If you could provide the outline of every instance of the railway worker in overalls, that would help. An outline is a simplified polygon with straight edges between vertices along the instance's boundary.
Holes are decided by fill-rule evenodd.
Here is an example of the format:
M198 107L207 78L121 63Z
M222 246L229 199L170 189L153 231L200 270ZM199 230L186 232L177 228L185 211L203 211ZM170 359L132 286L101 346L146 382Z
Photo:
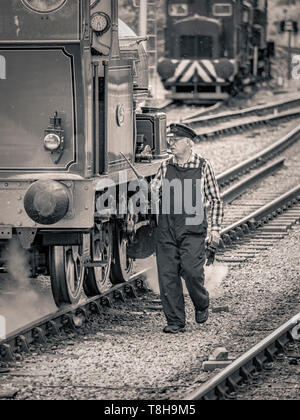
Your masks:
M221 199L217 182L211 164L199 155L193 152L193 140L197 135L193 130L183 124L171 124L170 131L169 144L173 157L163 162L151 185L152 194L158 198L158 191L160 195L160 207L156 248L159 283L163 308L167 321L167 325L164 329L164 333L175 333L184 332L186 320L183 291L181 277L183 277L195 309L195 321L200 324L204 323L208 320L209 295L204 286L204 265L208 256L207 265L213 262L216 250L220 241L220 231L223 218L223 203ZM207 222L205 208L206 202L210 202L211 210L211 232L207 242Z

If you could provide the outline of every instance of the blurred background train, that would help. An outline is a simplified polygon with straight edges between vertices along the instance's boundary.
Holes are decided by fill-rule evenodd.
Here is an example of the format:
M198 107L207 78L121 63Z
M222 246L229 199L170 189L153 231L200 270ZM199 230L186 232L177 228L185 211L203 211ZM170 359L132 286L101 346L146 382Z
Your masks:
M158 63L158 72L166 90L171 91L166 96L171 99L195 102L200 101L217 101L227 99L230 95L234 95L245 86L261 80L267 80L271 75L270 57L274 55L274 42L267 42L268 8L268 0L224 0L166 0L166 8L165 53Z
M127 281L131 275L134 255L128 251L131 244L143 239L142 235L137 235L141 228L153 222L151 214L142 214L126 205L135 191L127 191L129 183L136 178L123 155L137 168L140 174L148 180L156 173L162 158L166 157L166 116L154 109L141 108L148 95L148 69L147 58L140 39L118 20L118 0L1 0L0 5L0 207L0 269L5 270L7 247L12 240L17 241L27 253L32 276L36 277L41 273L50 276L53 296L57 306L77 303L83 291L90 297L100 294L113 284ZM108 199L104 209L99 207L103 195L109 193L107 179L117 184L116 204L111 207Z

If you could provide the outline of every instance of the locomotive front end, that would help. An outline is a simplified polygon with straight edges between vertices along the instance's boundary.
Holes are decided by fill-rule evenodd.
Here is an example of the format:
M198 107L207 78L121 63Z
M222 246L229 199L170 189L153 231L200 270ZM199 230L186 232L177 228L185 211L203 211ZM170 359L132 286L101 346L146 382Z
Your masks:
M165 88L170 92L167 97L176 100L187 100L205 102L223 100L228 98L231 86L237 73L238 66L235 48L234 24L236 17L234 2L203 1L199 0L194 2L169 0L167 6L166 50L165 56L160 59L158 66L158 71Z
M92 123L87 117L86 91L93 82L84 63L83 46L83 22L89 22L89 1L49 0L2 0L0 6L0 55L5 71L0 81L0 267L4 268L8 241L14 237L27 252L32 275L35 276L42 272L64 280L57 287L52 283L56 304L76 302L81 292L82 274L75 275L76 264L82 259L82 247L84 235L93 227L95 200L92 179ZM63 284L67 285L67 273L73 271L73 289L67 292L61 288Z
M134 240L138 229L153 222L150 214L132 214L128 204L133 192L126 189L135 176L129 166L138 164L143 177L149 181L160 165L159 159L166 156L166 119L164 114L147 110L140 115L138 109L148 96L147 58L140 39L118 20L118 0L2 0L0 4L0 250L0 268L5 270L8 242L12 239L26 252L32 276L49 275L54 299L58 307L67 304L77 304L83 292L89 297L100 295L115 283L127 281L131 275L134 256L129 257L128 244ZM109 208L103 213L97 204L106 192L105 182L111 180L118 195L114 212Z

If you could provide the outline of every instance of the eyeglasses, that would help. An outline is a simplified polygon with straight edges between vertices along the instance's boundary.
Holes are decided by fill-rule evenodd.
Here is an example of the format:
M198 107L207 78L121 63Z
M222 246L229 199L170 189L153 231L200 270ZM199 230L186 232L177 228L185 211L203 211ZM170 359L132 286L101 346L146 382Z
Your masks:
M178 138L169 138L167 139L167 143L170 145L176 144L176 143L180 142L180 141L185 139L185 137L180 137L182 138L176 137Z

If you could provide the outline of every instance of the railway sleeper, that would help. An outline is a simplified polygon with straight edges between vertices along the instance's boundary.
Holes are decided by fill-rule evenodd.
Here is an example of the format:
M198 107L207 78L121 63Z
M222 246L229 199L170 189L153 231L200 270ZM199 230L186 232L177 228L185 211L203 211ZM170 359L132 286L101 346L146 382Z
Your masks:
M16 345L18 349L19 352L24 353L30 353L30 349L28 341L24 335L21 335L16 338Z

